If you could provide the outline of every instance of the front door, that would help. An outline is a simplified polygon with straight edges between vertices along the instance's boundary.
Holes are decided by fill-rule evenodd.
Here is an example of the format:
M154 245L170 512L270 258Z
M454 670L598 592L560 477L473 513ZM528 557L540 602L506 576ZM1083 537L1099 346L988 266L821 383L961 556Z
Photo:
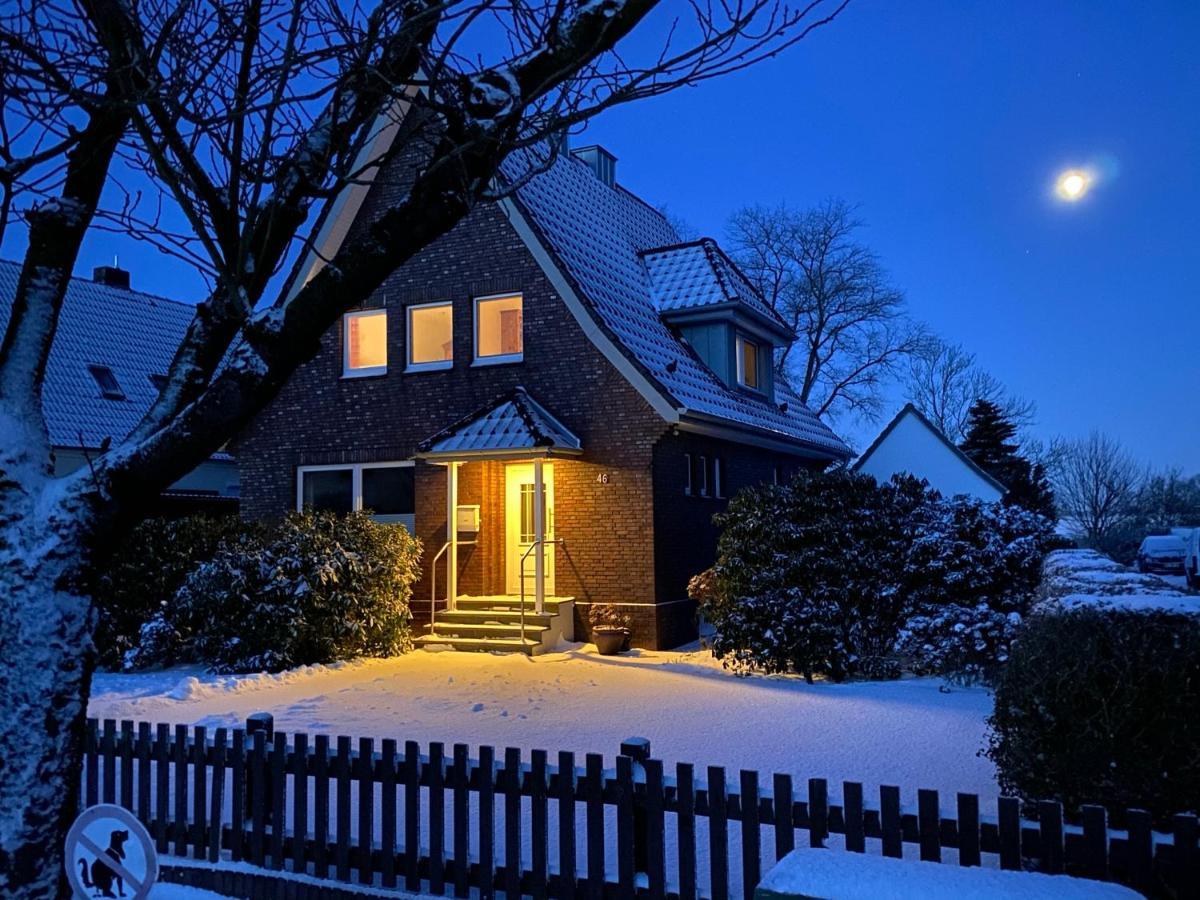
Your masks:
M505 544L507 592L512 595L520 595L521 559L532 545L535 536L534 513L534 467L532 463L517 463L506 466L506 540ZM546 507L544 520L546 540L554 538L554 489L553 464L543 463L543 477ZM546 544L544 550L545 595L550 597L554 591L555 544ZM533 598L536 594L534 553L530 553L524 560L525 597Z

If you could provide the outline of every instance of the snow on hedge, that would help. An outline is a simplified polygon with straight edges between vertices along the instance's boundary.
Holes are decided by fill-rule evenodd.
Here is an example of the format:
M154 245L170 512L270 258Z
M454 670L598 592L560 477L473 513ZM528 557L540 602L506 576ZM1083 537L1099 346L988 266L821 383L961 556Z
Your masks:
M1039 594L1038 612L1087 607L1122 609L1134 611L1161 611L1200 614L1200 595L1175 587L1161 577L1139 573L1093 550L1058 550L1048 555L1043 567L1043 581Z

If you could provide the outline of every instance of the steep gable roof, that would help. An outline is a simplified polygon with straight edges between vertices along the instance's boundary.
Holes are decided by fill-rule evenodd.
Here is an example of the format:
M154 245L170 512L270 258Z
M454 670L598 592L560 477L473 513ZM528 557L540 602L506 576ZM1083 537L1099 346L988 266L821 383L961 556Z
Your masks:
M912 417L933 435L954 456L977 476L1001 494L1007 493L1007 487L983 469L969 457L956 445L911 402L905 405L880 433L871 444L858 458L850 468L854 471L860 471L879 450L906 417Z
M820 419L785 389L785 402L777 403L726 386L685 346L662 319L642 252L679 244L678 235L663 215L619 185L610 187L595 177L586 164L566 156L519 186L514 201L529 219L608 333L614 336L623 351L680 409L681 417L693 416L772 436L788 443L799 443L828 458L844 458L851 455L845 445ZM510 163L507 171L515 176L520 161Z
M159 394L150 377L164 376L195 312L194 306L139 292L79 278L70 279L43 384L43 409L53 446L97 448L105 438L120 439L130 432ZM0 259L0 334L7 325L21 269L20 263ZM112 371L124 399L106 399L88 366L102 366Z

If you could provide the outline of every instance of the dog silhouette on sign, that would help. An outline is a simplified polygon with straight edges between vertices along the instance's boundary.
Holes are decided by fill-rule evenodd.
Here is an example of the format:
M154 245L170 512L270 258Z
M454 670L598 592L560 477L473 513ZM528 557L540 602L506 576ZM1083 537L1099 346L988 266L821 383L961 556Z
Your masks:
M84 886L94 890L94 896L108 898L125 897L124 880L115 870L108 865L104 856L100 856L91 864L90 875L86 859L81 857L78 861ZM119 863L127 855L124 846L129 837L129 830L113 830L110 835L109 845L105 852L106 856ZM118 889L118 894L113 893L114 882Z

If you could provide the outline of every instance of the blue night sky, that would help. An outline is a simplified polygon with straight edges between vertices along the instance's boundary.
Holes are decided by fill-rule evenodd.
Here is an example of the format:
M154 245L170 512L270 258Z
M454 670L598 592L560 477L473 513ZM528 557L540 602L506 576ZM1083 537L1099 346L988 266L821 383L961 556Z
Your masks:
M1200 2L984 2L980 0L854 0L839 19L778 59L726 79L604 114L577 143L603 142L620 158L618 179L653 204L661 204L703 233L721 238L730 212L751 203L808 205L835 196L856 204L868 227L862 235L907 294L912 313L944 338L963 344L1012 390L1038 402L1037 436L1083 436L1094 427L1112 433L1145 461L1200 472L1200 295L1195 271L1200 254ZM139 288L190 300L203 290L193 272L143 246L102 235L90 240L80 261L81 274L118 251ZM1099 163L1111 173L1076 205L1054 201L1050 186L1060 169ZM868 426L847 429L860 448L875 430Z

